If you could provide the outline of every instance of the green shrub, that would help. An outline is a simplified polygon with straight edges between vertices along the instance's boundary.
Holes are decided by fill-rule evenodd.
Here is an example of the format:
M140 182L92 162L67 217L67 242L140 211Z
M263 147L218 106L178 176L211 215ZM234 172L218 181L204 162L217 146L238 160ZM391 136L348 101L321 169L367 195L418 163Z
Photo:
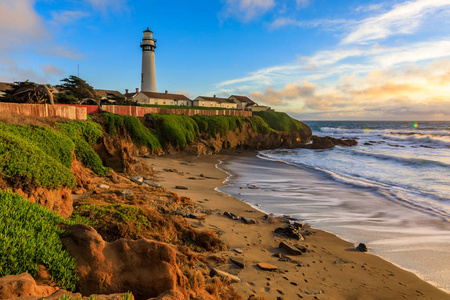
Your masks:
M32 144L25 138L7 131L0 130L0 171L5 178L18 177L24 177L32 179L35 183L43 187L50 188L57 188L61 186L74 187L75 183L75 178L70 169L41 149L37 146ZM56 140L53 142L60 142L66 139Z
M102 114L104 121L104 126L107 132L112 135L116 135L119 128L124 128L129 133L131 138L134 143L140 146L145 146L153 150L157 150L161 148L161 144L153 133L149 129L144 126L138 118L132 116L120 115L105 112Z
M260 112L253 112L253 116L258 116L262 118L269 126L275 130L279 131L296 132L300 132L305 130L305 125L301 122L290 117L290 116L283 112L262 111Z
M268 134L274 132L275 132L261 117L257 116L251 116L253 117L249 118L250 122L251 122L253 131L258 132L264 134Z
M159 140L165 147L169 144L179 149L183 149L192 141L199 135L199 129L197 123L191 118L189 116L172 114L146 114L146 120L152 124L152 127L156 132L158 136Z
M75 271L75 262L63 248L60 238L65 232L57 225L66 222L61 217L36 203L30 203L21 196L5 190L0 190L0 277L10 275L15 275L26 272L36 277L38 270L38 264L44 264L50 272L53 280L61 287L73 291L75 287L77 279Z
M108 168L105 168L101 159L91 146L95 144L99 138L103 135L102 127L97 123L90 121L68 121L70 122L57 123L58 128L72 139L75 144L75 153L78 159L82 161L85 166L91 168L97 175L106 175L108 172Z
M197 123L200 132L208 134L215 137L218 134L223 137L231 130L235 130L238 128L242 131L242 118L234 116L212 116L196 115L191 118Z
M0 131L4 132L8 132L14 135L21 137L29 143L39 148L47 154L65 166L70 169L72 164L72 152L75 146L71 139L58 131L52 129L39 126L22 126L0 123Z

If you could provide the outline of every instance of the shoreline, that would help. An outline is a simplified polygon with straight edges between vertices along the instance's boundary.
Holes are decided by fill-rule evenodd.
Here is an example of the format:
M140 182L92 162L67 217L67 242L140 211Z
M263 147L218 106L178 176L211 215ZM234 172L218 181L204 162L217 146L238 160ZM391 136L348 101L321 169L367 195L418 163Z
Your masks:
M273 223L268 223L262 220L264 213L258 208L218 190L225 185L228 177L233 175L220 168L221 160L232 160L234 155L256 155L256 151L235 151L224 155L218 155L197 157L181 154L145 159L141 159L155 169L161 186L180 195L191 197L194 202L214 212L203 221L191 220L189 221L200 229L212 229L218 233L230 250L220 253L228 259L236 256L244 258L247 266L242 270L230 264L218 268L240 277L242 281L233 285L245 299L252 294L273 299L280 297L284 299L312 299L316 296L320 299L381 299L377 295L384 294L383 299L396 299L405 296L409 299L450 299L450 295L420 278L411 272L401 268L375 254L354 251L354 245L335 234L312 227L315 234L305 237L305 241L296 241L273 234L274 229L283 225L283 219L278 219ZM289 256L277 246L282 240L307 246L308 252L300 256ZM226 218L222 215L225 210L241 216L253 218L259 223L255 225L249 225ZM278 266L278 272L263 271L256 266L257 262L265 262ZM236 248L243 248L244 254L240 255L233 251ZM175 189L176 184L187 186L187 190ZM291 262L285 261L280 261L279 256L289 258ZM178 172L165 172L164 169L176 169ZM295 265L292 261L302 261Z

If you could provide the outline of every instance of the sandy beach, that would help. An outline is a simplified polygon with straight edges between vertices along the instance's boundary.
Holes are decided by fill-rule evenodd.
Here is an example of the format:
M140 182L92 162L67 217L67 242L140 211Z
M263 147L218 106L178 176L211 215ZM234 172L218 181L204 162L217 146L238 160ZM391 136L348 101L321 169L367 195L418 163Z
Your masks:
M233 285L245 300L250 294L272 299L450 299L450 295L425 282L416 276L374 255L354 250L355 246L329 233L312 228L307 230L312 235L305 235L305 241L299 241L275 234L274 229L287 225L283 218L264 220L264 213L256 210L249 205L232 197L219 192L215 189L222 186L228 174L215 167L219 160L230 160L235 155L255 155L255 152L234 152L226 155L192 156L181 154L138 159L145 162L154 169L159 184L166 189L191 198L195 202L211 212L204 220L191 219L191 224L200 229L210 229L218 233L227 246L229 250L218 254L230 262L216 266L220 269L239 277L241 281ZM299 255L290 255L283 249L279 249L280 241L293 245L304 246L307 251ZM228 212L243 217L253 218L257 224L246 224L239 220L233 220L222 214ZM268 263L277 267L276 271L261 270L257 263ZM246 265L243 269L231 262L231 258L243 259ZM188 189L178 189L184 186Z

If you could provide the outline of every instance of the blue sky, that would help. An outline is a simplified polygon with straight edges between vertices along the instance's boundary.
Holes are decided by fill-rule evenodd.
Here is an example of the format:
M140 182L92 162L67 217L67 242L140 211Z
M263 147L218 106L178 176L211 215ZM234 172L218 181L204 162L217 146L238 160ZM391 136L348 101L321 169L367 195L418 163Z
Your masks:
M58 84L60 79L76 73L80 65L80 76L96 88L120 90L140 88L141 52L139 45L143 30L149 26L157 40L156 65L158 91L181 92L193 98L199 95L211 95L228 96L232 94L245 94L262 105L268 105L303 120L450 120L450 0L373 1L291 0L201 0L184 1L117 0L0 0L0 81L22 81L27 79L42 83Z

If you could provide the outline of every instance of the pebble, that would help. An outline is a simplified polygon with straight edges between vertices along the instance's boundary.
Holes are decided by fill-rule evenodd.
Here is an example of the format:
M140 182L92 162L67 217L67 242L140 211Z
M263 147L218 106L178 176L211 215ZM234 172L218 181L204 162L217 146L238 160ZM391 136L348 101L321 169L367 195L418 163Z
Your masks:
M187 190L188 190L188 188L184 186L175 186L176 189Z
M99 183L98 188L104 189L108 189L111 187L109 185L105 184L100 184Z
M242 269L246 268L245 267L245 262L243 258L239 257L230 257L231 262L232 262Z
M125 197L129 197L133 196L133 192L130 190L126 190L128 189L124 190L120 193Z

